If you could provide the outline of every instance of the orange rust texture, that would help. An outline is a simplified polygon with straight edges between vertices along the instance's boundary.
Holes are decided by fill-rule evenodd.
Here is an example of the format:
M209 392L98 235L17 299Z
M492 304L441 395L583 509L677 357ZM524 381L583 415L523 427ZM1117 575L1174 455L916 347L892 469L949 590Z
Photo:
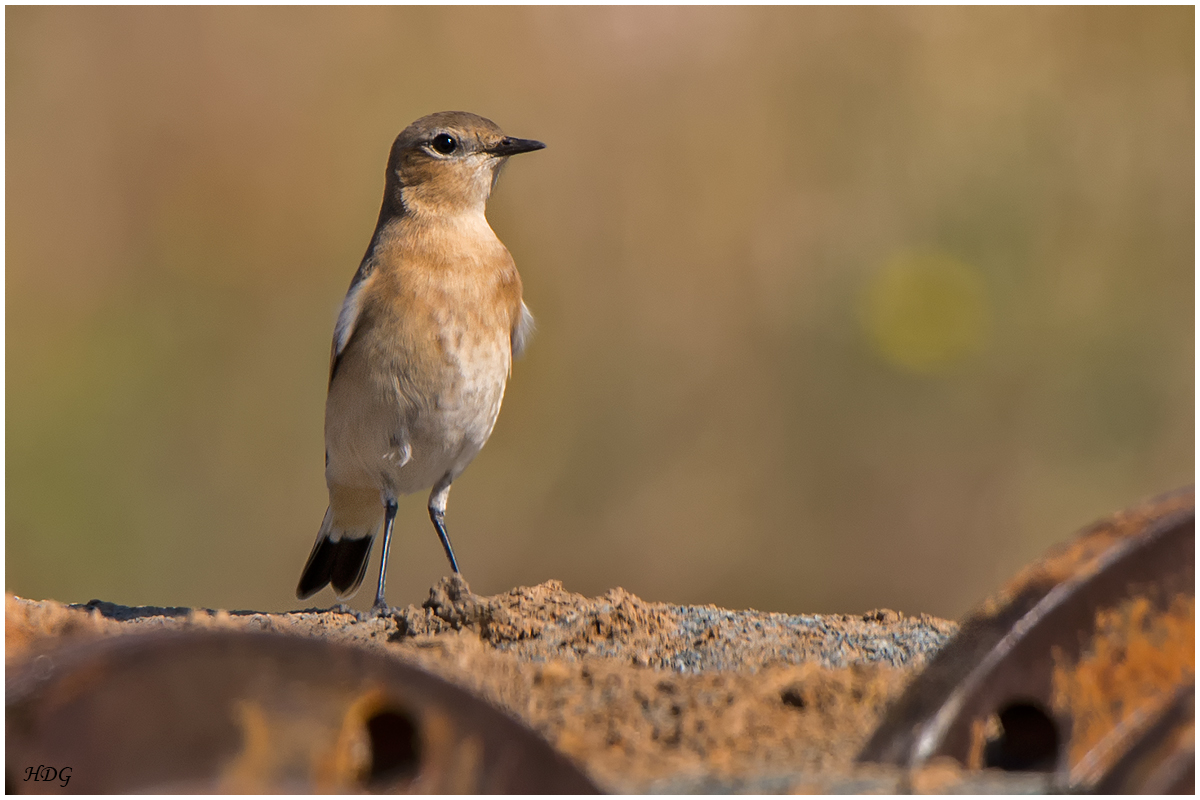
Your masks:
M1195 597L1179 594L1165 612L1157 611L1146 596L1131 598L1116 608L1099 611L1096 616L1096 634L1078 664L1065 663L1056 650L1053 680L1053 704L1056 711L1073 718L1069 763L1075 766L1120 725L1130 722L1142 710L1163 703L1179 687L1194 680L1195 644Z
M1105 552L1123 539L1137 535L1157 520L1170 514L1194 507L1194 490L1188 489L1171 493L1134 508L1119 512L1053 549L1040 559L1022 569L997 592L986 600L974 616L990 617L1002 610L1022 591L1031 585L1053 586L1073 577L1083 576L1095 570Z
M971 721L969 736L970 742L966 760L966 768L975 770L984 768L984 760L985 750L988 739L988 719L976 718Z
M911 770L907 776L907 789L913 794L923 795L930 794L945 794L961 784L963 777L963 767L956 759L946 756L935 756L922 765Z

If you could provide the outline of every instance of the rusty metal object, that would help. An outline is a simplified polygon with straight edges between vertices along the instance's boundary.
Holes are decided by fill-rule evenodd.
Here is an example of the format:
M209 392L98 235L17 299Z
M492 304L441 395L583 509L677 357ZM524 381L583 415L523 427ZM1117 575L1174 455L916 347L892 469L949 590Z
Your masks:
M1116 747L1125 754L1107 766L1107 773L1098 776L1089 784L1096 792L1106 794L1193 794L1195 785L1195 689L1193 685L1183 688L1165 703L1159 714L1143 719L1134 720L1115 731Z
M1181 767L1194 751L1194 583L1195 579L1194 492L1189 487L1095 525L1020 573L967 619L957 636L935 657L890 710L858 759L915 767L945 755L970 768L1053 771L1060 788L1083 792L1117 784L1131 792L1162 785L1191 789L1195 773Z
M127 793L132 792L505 792L596 793L588 778L531 730L468 693L420 669L363 649L285 635L232 632L192 632L119 637L65 648L29 659L19 670L9 669L6 691L6 789L17 792ZM59 779L46 780L52 768Z

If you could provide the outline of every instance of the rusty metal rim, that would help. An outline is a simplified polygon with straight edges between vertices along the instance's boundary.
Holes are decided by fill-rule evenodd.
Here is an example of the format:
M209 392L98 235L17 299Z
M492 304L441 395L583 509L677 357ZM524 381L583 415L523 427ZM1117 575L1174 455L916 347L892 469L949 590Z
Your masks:
M1086 574L1073 576L1068 580L1056 585L1012 626L1011 630L990 648L985 656L957 685L951 694L941 705L933 717L919 727L907 761L909 766L922 762L935 754L951 724L955 721L968 698L994 671L1011 650L1030 630L1055 609L1069 600L1083 586L1097 579L1135 550L1154 546L1194 516L1194 511L1186 510L1173 513L1156 520L1149 530L1140 535L1126 538L1105 552Z

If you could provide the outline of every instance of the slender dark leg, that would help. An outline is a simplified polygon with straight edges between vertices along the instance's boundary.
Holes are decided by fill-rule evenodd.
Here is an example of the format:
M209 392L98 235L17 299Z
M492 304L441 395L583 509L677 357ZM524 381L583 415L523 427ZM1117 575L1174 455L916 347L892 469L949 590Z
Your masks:
M459 574L459 570L450 540L445 528L444 519L447 499L451 484L451 479L448 474L434 487L429 500L429 513L452 569L455 574Z
M380 573L377 592L373 606L373 610L379 612L386 612L388 607L385 598L385 586L388 555L394 518L397 512L397 504L395 500L388 500L385 507L385 520L380 563Z
M457 575L460 571L453 550L452 546L444 525L444 511L432 508L430 508L430 517L435 527L453 572Z

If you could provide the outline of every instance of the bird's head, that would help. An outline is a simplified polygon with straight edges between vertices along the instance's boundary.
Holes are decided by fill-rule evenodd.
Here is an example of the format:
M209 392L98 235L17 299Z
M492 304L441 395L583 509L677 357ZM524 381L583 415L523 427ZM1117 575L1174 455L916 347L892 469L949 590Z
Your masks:
M439 216L475 212L482 213L500 168L509 156L544 148L544 143L506 136L496 124L485 118L466 112L439 112L417 120L400 133L392 147L387 170L385 205L391 203L395 212L426 216Z

